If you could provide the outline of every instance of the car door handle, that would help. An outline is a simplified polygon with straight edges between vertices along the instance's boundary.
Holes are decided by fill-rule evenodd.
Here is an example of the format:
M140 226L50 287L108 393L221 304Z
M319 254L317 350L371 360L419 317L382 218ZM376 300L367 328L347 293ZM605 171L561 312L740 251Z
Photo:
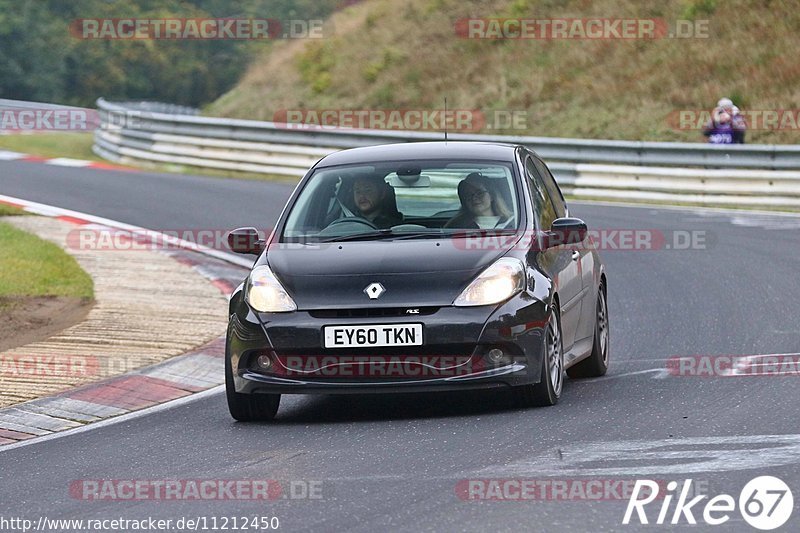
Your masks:
M576 250L572 252L571 258L573 261L577 261L578 260L580 256L580 252L577 250Z

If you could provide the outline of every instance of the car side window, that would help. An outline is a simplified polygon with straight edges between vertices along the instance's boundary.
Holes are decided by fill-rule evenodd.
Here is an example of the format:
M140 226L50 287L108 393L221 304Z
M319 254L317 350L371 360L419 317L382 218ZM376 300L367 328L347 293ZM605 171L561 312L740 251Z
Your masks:
M545 189L543 181L531 157L527 157L525 161L525 169L529 182L536 216L541 230L548 230L552 227L552 223L558 216L554 205L549 194Z
M558 219L559 218L565 217L567 212L566 205L561 192L552 174L547 167L541 160L534 158L533 162L539 174L542 178L545 189L549 195L554 207Z

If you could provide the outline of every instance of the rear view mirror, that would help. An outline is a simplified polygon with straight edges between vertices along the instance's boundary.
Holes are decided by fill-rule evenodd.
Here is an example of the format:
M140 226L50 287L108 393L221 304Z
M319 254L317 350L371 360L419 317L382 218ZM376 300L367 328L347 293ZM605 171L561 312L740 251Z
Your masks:
M245 227L233 230L228 235L228 246L234 253L245 254L254 254L258 255L262 253L265 248L265 241L259 238L259 234L255 227Z
M408 174L402 175L398 174L389 178L388 183L395 188L426 188L431 186L430 176L418 174Z
M545 249L562 245L578 244L583 242L587 235L588 231L587 225L583 220L576 218L559 218L554 221L550 230L545 235Z

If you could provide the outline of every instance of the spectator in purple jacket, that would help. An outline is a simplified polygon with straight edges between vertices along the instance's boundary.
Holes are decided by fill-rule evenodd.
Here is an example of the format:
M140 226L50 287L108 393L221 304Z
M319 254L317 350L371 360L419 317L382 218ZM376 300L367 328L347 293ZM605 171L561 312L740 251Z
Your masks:
M708 142L714 144L733 144L734 132L731 115L722 110L705 128L703 134L708 138Z
M739 144L744 143L744 138L746 127L744 117L740 112L739 108L733 104L732 100L728 98L723 98L718 101L717 105L713 111L711 120L705 127L703 133L708 138L710 143L717 144L730 144L735 143Z

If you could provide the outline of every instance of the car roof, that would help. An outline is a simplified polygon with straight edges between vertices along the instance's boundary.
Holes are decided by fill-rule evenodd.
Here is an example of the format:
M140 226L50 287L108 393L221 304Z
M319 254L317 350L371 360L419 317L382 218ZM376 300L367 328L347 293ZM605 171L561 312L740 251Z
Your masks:
M325 157L318 163L317 167L324 167L349 164L357 164L370 162L389 161L444 159L459 159L513 161L517 145L485 142L451 141L417 142L387 144L349 149L333 153Z

